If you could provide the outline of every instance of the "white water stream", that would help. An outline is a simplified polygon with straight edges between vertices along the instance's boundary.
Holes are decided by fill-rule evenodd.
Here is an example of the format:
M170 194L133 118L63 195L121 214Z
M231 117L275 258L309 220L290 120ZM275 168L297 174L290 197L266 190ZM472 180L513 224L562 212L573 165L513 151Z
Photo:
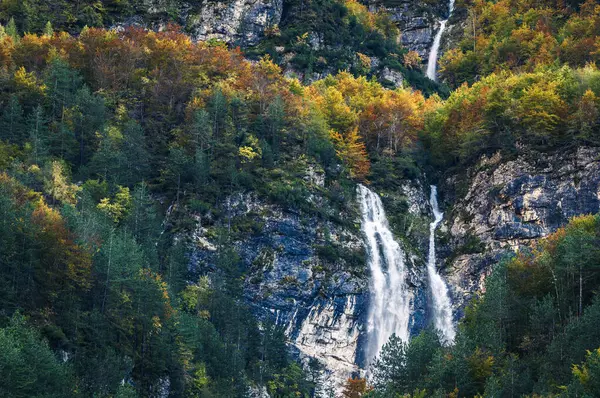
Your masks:
M454 9L454 0L449 0L449 11L448 18L444 20L440 21L440 26L438 32L437 32L430 50L428 60L427 71L426 73L428 78L436 82L437 78L436 72L437 70L437 64L439 52L439 48L441 43L441 39L447 23Z
M430 223L429 253L428 260L428 274L432 297L433 305L433 315L435 328L441 333L444 344L453 344L456 334L453 322L452 312L452 308L447 286L437 271L436 264L435 231L437 227L443 218L443 214L439 209L437 199L437 187L432 184L431 189L430 202L434 216L434 221Z
M371 273L370 288L370 302L368 318L368 339L366 351L368 364L372 362L392 334L394 334L404 341L409 341L410 295L406 283L406 269L404 261L404 254L399 244L395 241L387 220L381 200L378 195L363 185L359 185L358 190L362 215L362 229L364 234L368 257L368 262Z

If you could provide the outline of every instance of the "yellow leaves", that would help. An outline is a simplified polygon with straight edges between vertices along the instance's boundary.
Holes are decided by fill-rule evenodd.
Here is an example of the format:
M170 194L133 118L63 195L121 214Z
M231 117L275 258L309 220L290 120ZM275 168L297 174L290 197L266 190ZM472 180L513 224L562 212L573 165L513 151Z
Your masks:
M239 155L242 159L242 163L246 163L251 161L260 156L260 154L256 152L255 152L253 148L248 146L243 146L239 148L238 153Z
M36 93L43 94L46 88L44 84L40 83L37 78L33 72L29 73L26 71L24 67L20 67L14 74L14 81L18 89L26 90L32 93Z
M518 117L527 125L535 130L539 133L548 133L557 125L564 115L566 106L557 91L558 82L554 81L542 80L533 84L525 89L519 102L519 106L517 112Z
M207 308L208 301L211 291L208 277L204 276L199 279L197 284L188 285L181 293L181 305L184 310L191 313L195 313L203 319L210 319L210 313Z
M370 164L366 150L365 144L361 140L358 133L358 129L355 128L345 135L343 135L334 130L330 130L330 137L336 148L336 153L349 169L351 177L361 180L365 180L370 168Z
M494 357L484 352L481 348L477 347L475 351L471 356L466 359L468 363L470 372L473 378L478 381L483 382L492 374L495 361Z
M359 52L357 52L357 55L361 64L364 69L370 69L371 65L371 58L366 55Z
M362 4L355 0L346 0L345 5L348 10L349 14L356 17L360 24L367 28L371 30L375 30L375 15L369 12L367 8Z
M584 385L588 383L590 377L589 373L589 369L584 365L578 366L580 365L573 365L572 368L572 372L574 376L578 379L580 383ZM586 351L588 356L591 354L590 351Z
M265 55L259 61L256 68L258 73L263 73L267 78L275 80L281 77L281 68L276 64L272 60L269 55Z
M419 68L422 63L422 60L419 54L415 51L410 51L403 55L403 62L406 67L411 69L415 69Z
M160 331L162 328L162 323L160 317L159 317L155 315L152 318L152 323L154 331Z
M361 141L370 146L374 145L378 151L385 151L393 153L413 143L419 130L423 128L424 122L424 109L433 109L436 101L426 102L421 93L403 89L389 90L383 88L377 81L370 81L363 77L356 77L346 72L341 72L334 76L330 76L313 84L306 91L308 99L315 104L315 108L324 115L329 126L334 132L331 138L339 143L345 141L346 138L339 139L337 133L341 137L347 137L360 131ZM356 153L361 151L349 151Z
M245 143L247 145L241 146L238 150L238 155L240 156L242 163L248 163L262 155L262 150L259 141L254 135L250 135L246 138Z
M130 192L128 187L119 186L113 200L109 198L103 198L97 206L97 208L105 213L116 223L120 221L127 213L131 206L132 200Z
M331 127L338 131L348 131L357 124L358 116L355 111L351 109L344 99L341 92L336 87L328 87L323 94L321 103L323 111Z
M586 350L586 359L584 363L580 365L572 364L572 373L574 377L584 388L584 389L591 388L590 384L594 386L594 381L593 379L597 378L596 374L600 366L600 348L599 348L592 351Z
M300 81L296 78L288 78L287 80L289 84L289 88L290 92L296 95L302 96L304 93L304 87Z
M206 367L204 363L199 363L196 367L196 369L193 374L193 379L192 383L197 390L201 390L210 383L210 379L208 376L206 371Z
M44 190L57 200L73 205L77 202L76 195L80 189L77 185L69 183L67 178L66 167L61 161L53 161L50 165L50 170L49 175L44 178Z
M600 111L599 107L600 103L599 98L588 88L581 98L579 104L579 108L575 116L577 119L577 125L579 132L585 134L591 132L591 130L600 119Z
M309 34L310 33L306 32L296 37L296 44L299 45L306 45L308 44L308 40Z
M344 4L348 10L348 15L355 17L360 24L368 31L376 31L387 38L397 37L399 35L399 31L397 27L390 18L389 15L384 12L371 13L367 7L356 0L346 0Z
M593 215L582 215L573 217L565 228L565 232L568 234L577 231L589 234L595 234L596 230L598 226L598 222L597 218Z

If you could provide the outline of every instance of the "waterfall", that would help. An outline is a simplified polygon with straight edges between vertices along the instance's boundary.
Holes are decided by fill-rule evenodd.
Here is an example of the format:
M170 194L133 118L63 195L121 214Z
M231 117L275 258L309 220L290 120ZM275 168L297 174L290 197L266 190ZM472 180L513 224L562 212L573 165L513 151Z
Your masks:
M381 200L379 196L364 186L359 184L358 190L362 215L362 229L365 239L368 257L368 264L371 272L370 289L370 302L368 318L366 357L369 363L378 355L380 349L388 340L391 335L395 334L404 341L408 341L409 337L410 299L406 284L406 271L404 261L404 254L389 228Z
M433 301L434 323L436 328L442 335L443 342L447 344L452 344L456 334L453 323L451 302L449 296L447 286L437 271L436 266L435 237L435 231L443 216L438 207L437 196L437 187L432 184L431 189L430 202L434 216L434 221L430 223L429 253L428 260L428 275Z
M438 80L437 79L436 72L439 49L441 41L442 36L447 24L448 20L452 14L454 7L454 0L449 0L449 11L448 18L444 20L440 21L440 27L435 37L431 48L429 53L427 69L426 73L428 78L434 81Z

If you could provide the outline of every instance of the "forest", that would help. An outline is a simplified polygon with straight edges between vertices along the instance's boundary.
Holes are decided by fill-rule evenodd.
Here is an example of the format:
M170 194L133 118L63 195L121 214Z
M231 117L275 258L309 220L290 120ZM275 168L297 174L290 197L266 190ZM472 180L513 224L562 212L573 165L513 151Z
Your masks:
M283 328L254 316L243 299L245 272L232 240L256 226L232 224L220 205L235 193L253 191L284 209L299 209L327 222L350 223L340 217L359 182L381 187L416 178L422 169L435 179L473 165L481 156L501 152L509 157L532 150L544 152L600 143L600 4L596 1L462 1L456 7L467 16L463 40L440 59L441 85L424 78L414 54L397 44L398 31L386 16L353 1L311 1L309 12L282 25L281 32L248 51L216 41L192 41L184 28L173 24L160 31L133 26L109 29L119 16L143 13L143 1L64 2L3 0L0 9L0 395L8 397L144 397L169 395L179 397L237 397L264 386L270 397L314 397L321 365L316 360L303 367L288 349ZM434 330L426 330L407 343L392 337L377 360L372 378L349 380L344 396L401 397L600 397L600 217L584 214L529 249L500 260L486 281L485 291L469 304L454 346L442 346ZM219 243L215 271L209 277L190 272L186 236L194 227L189 213L198 214ZM338 71L311 83L283 73L275 46L293 46L298 70L326 70L325 64ZM327 207L313 204L301 171L313 164L324 170ZM301 37L308 23L325 32L344 49L315 55ZM375 56L409 76L405 87L395 88L377 80L368 67ZM331 15L333 20L319 20L315 15ZM327 29L344 25L343 34Z

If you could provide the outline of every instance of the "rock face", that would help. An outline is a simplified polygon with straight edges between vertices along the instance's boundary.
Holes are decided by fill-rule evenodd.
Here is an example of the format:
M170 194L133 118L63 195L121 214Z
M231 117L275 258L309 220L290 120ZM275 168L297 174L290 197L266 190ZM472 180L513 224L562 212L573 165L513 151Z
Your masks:
M276 26L281 18L283 0L240 0L217 2L204 0L199 7L190 10L187 25L194 39L199 40L217 39L225 42L247 46L257 44L268 29Z
M207 0L197 1L146 0L146 8L151 20L159 20L158 25L165 24L160 22L175 19L183 26L193 39L198 40L216 39L231 44L244 46L255 45L265 34L267 30L279 24L283 6L283 0L253 0L211 1Z
M439 26L438 22L447 11L447 5L443 1L434 5L421 2L417 2L408 0L388 1L374 0L369 3L370 9L374 11L383 9L389 14L391 18L397 25L401 33L401 41L402 45L410 50L418 52L422 59L426 60L436 32Z
M316 217L283 210L260 199L253 194L232 197L227 206L232 218L246 217L261 223L261 230L236 241L235 245L247 274L244 289L245 298L259 319L269 320L283 327L293 349L304 362L316 357L325 367L323 387L339 391L339 383L359 370L356 362L368 294L368 281L365 271L364 249L359 229L317 219ZM205 231L200 227L194 237L196 248L192 255L193 266L201 273L211 272L215 262L215 250ZM310 169L306 177L318 183L323 183ZM350 218L358 215L348 214Z
M246 224L245 233L237 234L233 242L245 270L244 298L259 319L272 321L284 328L291 350L306 363L313 357L324 366L321 395L333 394L339 396L344 380L354 374L362 374L369 304L369 274L357 203L354 197L342 198L346 206L338 218L346 222L335 222L294 209L286 210L270 203L253 192L229 198L222 210L234 229ZM482 290L484 281L495 263L505 254L526 246L561 227L574 215L596 213L600 210L600 148L581 148L575 151L548 155L530 152L508 159L498 155L483 158L473 167L460 175L449 178L438 186L445 218L435 234L443 279L449 283L456 321L460 318L465 305L475 292ZM431 319L430 295L425 260L428 254L428 225L432 218L426 187L419 183L408 182L380 193L391 227L406 256L411 300L410 333L414 335L428 325ZM193 235L192 267L200 273L209 274L215 270L217 245L209 230L199 218L198 229ZM311 188L308 200L322 209L329 205L321 193L325 183L322 172L308 166L305 180Z
M398 88L403 86L404 76L399 72L391 69L385 66L382 70L380 75L381 79L385 80L391 83L394 87Z
M255 194L251 193L232 197L224 205L223 211L231 220L250 220L259 226L252 232L236 238L234 244L246 272L244 291L245 299L259 319L272 321L284 328L291 349L306 364L311 357L317 359L323 366L320 396L340 395L345 380L355 374L361 374L365 359L363 349L367 340L366 329L369 300L369 278L365 249L356 199L352 197L345 198L349 205L341 218L353 221L342 225L293 210L286 210L269 203ZM406 260L409 270L409 287L413 292L411 332L415 333L427 323L427 290L424 263L419 254L406 247ZM200 274L209 274L215 271L217 244L198 216L198 228L191 237L194 243L191 256L192 268ZM405 211L412 217L428 219L428 204L421 185L406 183L392 193L383 194L388 205L405 200L408 205ZM323 176L309 166L305 179L312 187L323 187ZM316 189L310 200L326 206ZM408 235L415 236L416 227L408 226Z
M453 286L456 306L462 307L474 291L481 290L485 275L491 271L491 265L505 254L524 247L565 225L571 217L583 214L596 214L600 209L600 150L596 148L580 148L575 151L552 154L528 153L511 160L505 160L498 154L481 160L467 175L468 188L464 195L458 194L452 212L452 217L448 224L457 256L448 259L448 276ZM445 182L448 187L459 184L455 178Z

